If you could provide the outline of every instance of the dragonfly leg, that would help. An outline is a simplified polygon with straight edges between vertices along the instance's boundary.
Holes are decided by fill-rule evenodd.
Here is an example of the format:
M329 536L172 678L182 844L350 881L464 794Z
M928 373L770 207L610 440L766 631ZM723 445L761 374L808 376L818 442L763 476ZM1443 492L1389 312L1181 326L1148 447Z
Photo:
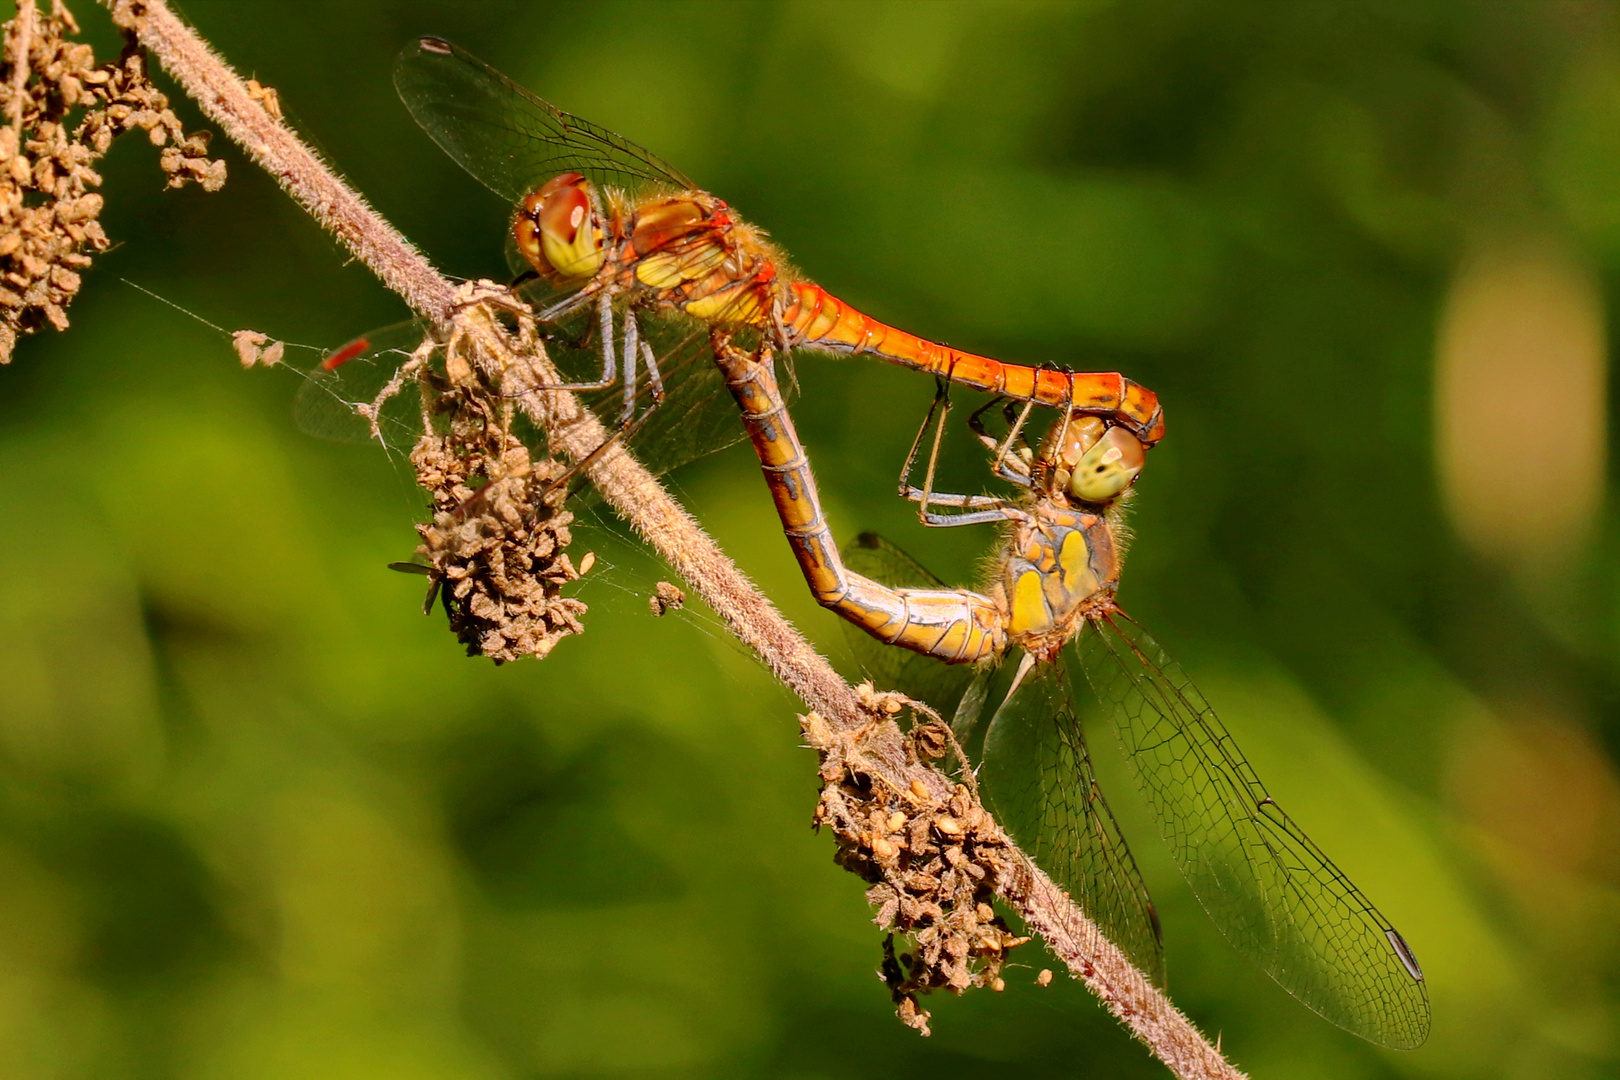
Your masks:
M988 431L984 422L984 415L989 411L999 406L1005 408L1011 404L1006 398L993 398L976 409L969 415L968 426L978 440L988 449L994 451L1000 441Z
M1017 434L1018 453L1006 455L1001 448L1002 443L984 427L983 415L991 409L1000 405L1010 427L1013 423L1016 412L1014 403L1007 399L994 399L974 411L970 416L967 424L981 443L996 455L992 470L999 478L1018 486L1029 487L1032 483L1029 473L1028 460L1032 455L1021 432ZM1009 444L1014 440L1009 436Z
M536 320L541 323L553 323L579 309L593 298L608 293L600 284L587 284L583 288L535 314Z
M1006 521L1008 516L1003 511L1012 504L994 496L936 493L933 486L942 434L951 407L948 381L941 377L937 382L936 395L908 453L899 483L899 493L902 498L918 503L918 515L923 524L934 527L944 527ZM911 484L910 477L921 441L937 413L938 418L923 487L919 489ZM960 508L971 513L939 513L930 508L935 505Z
M536 384L530 388L536 390L554 390L578 392L607 389L618 381L616 356L613 337L613 316L611 296L603 292L599 301L599 336L603 357L603 367L600 379L593 381L569 382L550 384ZM627 384L634 383L634 371L632 366L627 372ZM629 385L627 395L633 399L634 387Z
M922 511L926 511L942 429L952 407L949 398L949 381L944 378L936 378L936 393L905 459L899 483L900 496L910 499L917 490L910 481L918 450L929 427L938 412L940 417L934 440L929 467L921 494Z
M665 394L662 377L656 358L650 344L643 340L639 342L643 362L647 372L651 397L654 404L662 404L665 398Z
M623 408L620 421L621 425L629 423L635 414L638 383L636 367L638 359L639 331L638 324L633 311L627 311L624 318L622 357L624 370L623 391ZM607 329L611 332L611 321Z
M964 512L952 513L943 513L931 510L920 512L919 517L923 524L930 527L948 527L992 523L1004 523L1010 519L1009 511L1015 507L1013 503L990 496L935 493L930 500L935 505L964 507Z
M824 516L810 466L777 386L768 348L758 360L716 334L715 356L739 405L788 539L815 600L880 640L952 663L969 663L1000 652L1005 646L1007 618L991 598L966 590L890 588L845 568Z
M998 475L1002 473L1009 459L1009 454L1015 443L1021 447L1028 446L1023 437L1024 426L1035 404L1032 400L1025 403L1005 438L998 447L991 467Z
M649 343L640 337L639 322L633 309L625 313L622 352L626 376L624 406L621 423L628 423L634 414L636 393L638 386L635 370L636 358L640 358L647 374L651 399L643 413L643 417L662 404L665 398L662 376L654 353Z

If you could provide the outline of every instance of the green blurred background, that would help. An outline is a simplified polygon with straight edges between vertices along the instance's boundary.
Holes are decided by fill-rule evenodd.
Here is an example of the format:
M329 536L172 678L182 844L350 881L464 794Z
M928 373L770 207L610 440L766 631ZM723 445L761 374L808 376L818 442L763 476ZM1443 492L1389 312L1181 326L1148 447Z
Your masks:
M1434 1036L1416 1053L1382 1052L1324 1024L1230 952L1175 874L1105 739L1096 755L1164 917L1172 997L1256 1077L1588 1077L1617 1075L1620 992L1620 532L1609 502L1606 312L1620 293L1620 13L1612 4L1389 2L503 4L350 2L303 6L193 2L186 12L238 68L278 88L292 121L449 273L501 275L505 210L412 126L389 83L393 53L419 32L450 36L548 97L664 154L778 238L810 276L882 319L1006 359L1123 369L1161 394L1170 428L1138 490L1135 543L1121 597L1213 698L1277 797L1406 934L1430 975ZM1164 1073L1070 980L1037 990L1038 946L1022 951L1004 994L933 999L935 1036L924 1041L892 1019L862 889L808 828L815 761L798 744L794 703L702 612L655 620L643 598L663 572L600 518L582 524L576 550L599 550L587 632L538 664L465 659L439 619L420 615L421 582L383 569L411 553L421 500L382 453L306 439L289 422L293 379L239 369L225 339L118 280L125 277L220 325L326 346L406 313L232 148L225 191L163 193L151 148L128 139L106 161L110 253L88 279L69 333L25 340L0 387L0 1076L315 1078L1154 1076ZM931 382L875 363L804 361L799 416L837 533L879 528L953 582L973 583L988 533L924 530L890 493ZM746 447L676 473L674 485L737 560L817 642L847 663L840 627L808 600ZM75 6L100 51L117 48L101 10ZM964 444L947 466L971 485L983 467Z

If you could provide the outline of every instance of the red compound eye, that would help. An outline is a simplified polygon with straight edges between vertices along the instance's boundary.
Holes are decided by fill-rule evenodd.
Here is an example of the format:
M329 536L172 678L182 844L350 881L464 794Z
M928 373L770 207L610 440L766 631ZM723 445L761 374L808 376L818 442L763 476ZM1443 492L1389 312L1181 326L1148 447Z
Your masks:
M540 228L553 242L568 246L573 246L579 230L589 214L591 205L584 178L577 173L565 173L550 181L536 193L540 201L537 219Z

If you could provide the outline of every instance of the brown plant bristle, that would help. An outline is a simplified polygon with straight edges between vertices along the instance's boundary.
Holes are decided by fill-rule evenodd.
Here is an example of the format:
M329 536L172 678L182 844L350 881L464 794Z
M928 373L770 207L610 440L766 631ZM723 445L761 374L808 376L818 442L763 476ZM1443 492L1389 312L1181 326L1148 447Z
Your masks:
M18 337L49 325L60 331L68 325L66 308L80 288L82 271L91 264L91 252L105 251L110 243L98 220L103 204L100 175L91 167L117 136L136 128L146 131L152 144L163 148L159 161L173 188L194 181L212 192L225 183L225 163L207 158L208 132L186 134L166 98L147 79L144 51L130 39L116 62L97 66L91 46L68 39L79 28L65 7L55 1L49 15L40 15L33 0L20 0L17 15L4 25L4 47L0 62L0 247L0 365L9 362Z

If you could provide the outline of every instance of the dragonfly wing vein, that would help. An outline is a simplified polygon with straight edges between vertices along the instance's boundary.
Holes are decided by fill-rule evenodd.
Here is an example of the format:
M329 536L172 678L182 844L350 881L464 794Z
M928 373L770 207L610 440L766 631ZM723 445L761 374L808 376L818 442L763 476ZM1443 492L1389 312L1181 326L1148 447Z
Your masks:
M688 189L695 187L679 170L629 140L556 108L461 48L436 38L424 38L401 52L394 73L396 89L417 123L461 166L496 193L514 204L557 174L574 171L607 186L638 192L653 187Z
M1157 984L1163 986L1163 956L1157 916L1142 877L1120 829L1100 790L1062 665L1041 662L997 709L985 731L979 777L992 810L1029 856L1061 886L1133 962Z
M1215 713L1186 676L1132 620L1117 611L1088 623L1073 652L1110 715L1136 779L1150 803L1172 855L1208 913L1232 944L1310 1008L1347 1030L1384 1045L1407 1048L1422 1044L1429 1030L1428 989L1392 942L1393 927L1272 798Z

